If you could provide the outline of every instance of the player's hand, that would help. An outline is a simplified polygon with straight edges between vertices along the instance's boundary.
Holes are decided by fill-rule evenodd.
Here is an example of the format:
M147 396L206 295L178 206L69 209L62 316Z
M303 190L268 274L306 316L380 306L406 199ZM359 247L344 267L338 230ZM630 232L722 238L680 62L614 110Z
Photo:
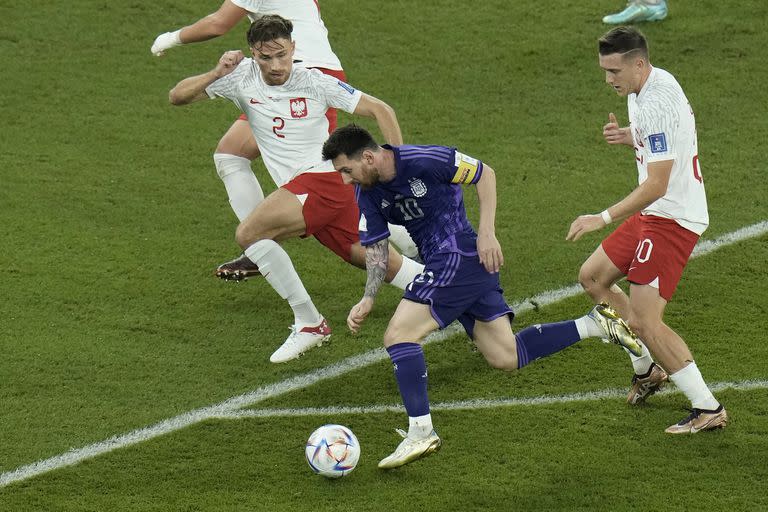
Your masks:
M477 240L477 245L480 262L489 273L498 273L504 262L503 255L499 242L493 233L487 233L485 234L479 234Z
M180 34L180 30L173 32L168 32L158 35L151 47L151 53L156 56L160 56L164 55L165 51L173 47L181 45Z
M621 128L614 114L609 112L609 121L603 128L603 136L608 144L625 144L632 145L631 133L629 128Z
M232 50L224 53L214 69L217 78L221 78L231 73L245 57L241 50Z
M347 324L349 328L353 333L357 333L361 327L362 323L371 311L373 306L373 299L370 297L364 297L359 303L352 307L347 319Z
M585 234L603 228L606 224L601 215L599 214L594 215L591 214L587 215L583 215L576 218L572 223L569 231L565 240L571 241L575 241Z

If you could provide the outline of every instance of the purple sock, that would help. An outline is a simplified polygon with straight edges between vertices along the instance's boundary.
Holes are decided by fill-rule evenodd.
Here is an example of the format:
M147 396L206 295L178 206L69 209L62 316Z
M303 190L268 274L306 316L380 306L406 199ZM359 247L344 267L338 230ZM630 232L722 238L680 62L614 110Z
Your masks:
M557 352L579 341L580 337L575 322L571 320L562 322L531 326L516 334L518 362L518 369L537 359Z
M427 391L427 376L426 363L421 345L417 343L403 342L386 348L394 366L394 371L404 405L409 417L416 417L429 414L429 403Z

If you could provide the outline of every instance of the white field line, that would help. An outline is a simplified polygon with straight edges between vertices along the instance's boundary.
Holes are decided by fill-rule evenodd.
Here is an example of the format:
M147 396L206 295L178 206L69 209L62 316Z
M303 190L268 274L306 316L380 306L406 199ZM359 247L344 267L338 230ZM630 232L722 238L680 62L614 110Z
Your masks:
M0 488L15 482L21 481L122 448L150 440L212 418L222 417L227 414L267 399L310 386L320 381L336 377L386 359L387 352L380 348L365 353L347 358L335 364L262 387L211 406L193 410L155 424L126 433L49 458L37 461L0 474ZM763 221L738 230L711 241L701 241L691 257L696 257L743 240L760 236L768 232L768 221ZM580 286L575 285L542 293L513 305L516 312L521 313L537 307L542 307L581 293ZM434 332L426 342L441 341L460 331L460 326L453 325L442 331Z
M467 410L473 410L506 407L552 405L610 399L624 398L627 392L625 388L620 389L607 389L589 392L583 392L561 395L546 395L522 398L490 399L474 399L450 402L434 403L430 404L430 411ZM258 409L227 411L215 417L221 419L317 416L331 416L357 414L368 414L390 412L405 412L403 405L393 404L391 405L357 406L341 406L306 408ZM719 392L725 390L747 391L768 389L768 380L748 380L737 382L722 382L710 384L710 389L714 392ZM666 395L680 392L677 388L667 387L657 394Z

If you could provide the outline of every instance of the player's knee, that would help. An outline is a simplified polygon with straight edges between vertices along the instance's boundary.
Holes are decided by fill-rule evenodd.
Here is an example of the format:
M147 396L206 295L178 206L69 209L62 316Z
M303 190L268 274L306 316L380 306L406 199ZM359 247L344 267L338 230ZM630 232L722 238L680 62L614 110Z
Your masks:
M383 339L384 346L387 347L400 343L406 342L419 343L429 332L422 332L406 325L393 318L385 331Z
M591 268L585 264L580 269L578 277L579 283L587 294L594 299L595 298L601 296L606 290L605 286L601 285Z
M257 224L250 222L246 219L238 225L235 234L235 240L238 245L244 249L248 247L257 241L263 239L270 238L264 234Z
M642 340L646 340L653 339L656 327L653 320L648 318L644 318L640 315L632 313L627 320L627 322L633 332Z
M486 356L486 360L492 368L509 372L514 371L518 369L518 363L516 354L501 353L488 356Z
M250 127L248 131L238 130L231 130L224 134L218 143L215 152L218 153L231 155L252 160L256 159L261 154L257 144L250 133Z
M384 334L383 341L385 348L399 343L406 342L414 342L419 340L413 339L407 339L414 336L408 334L401 324L398 323L394 317L390 322Z

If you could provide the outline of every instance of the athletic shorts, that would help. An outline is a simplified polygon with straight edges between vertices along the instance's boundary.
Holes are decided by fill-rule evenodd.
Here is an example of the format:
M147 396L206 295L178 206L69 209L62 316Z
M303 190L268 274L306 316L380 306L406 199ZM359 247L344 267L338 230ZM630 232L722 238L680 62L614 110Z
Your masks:
M440 327L444 328L457 318L472 339L475 320L487 322L508 314L511 322L514 317L513 311L504 299L498 273L490 273L482 266L475 248L474 252L453 251L435 253L428 258L423 273L419 275L406 287L404 298L412 301L429 305L433 317Z
M309 69L317 69L325 74L336 78L346 83L346 76L343 70L333 70L325 68L318 67ZM334 108L329 108L326 112L326 117L329 122L329 134L335 130L337 126L337 110ZM238 117L238 120L248 120L244 113Z
M627 277L629 282L641 285L649 285L659 290L659 295L669 302L674 293L683 271L699 237L696 233L682 227L674 220L656 216L637 213L623 222L617 229L602 242L602 247L609 258Z
M359 241L359 212L354 193L354 187L343 183L341 174L334 170L328 172L308 172L298 175L282 187L297 196L303 205L302 211L306 226L306 232L302 237L313 236L322 244L349 263L351 259L351 246Z

